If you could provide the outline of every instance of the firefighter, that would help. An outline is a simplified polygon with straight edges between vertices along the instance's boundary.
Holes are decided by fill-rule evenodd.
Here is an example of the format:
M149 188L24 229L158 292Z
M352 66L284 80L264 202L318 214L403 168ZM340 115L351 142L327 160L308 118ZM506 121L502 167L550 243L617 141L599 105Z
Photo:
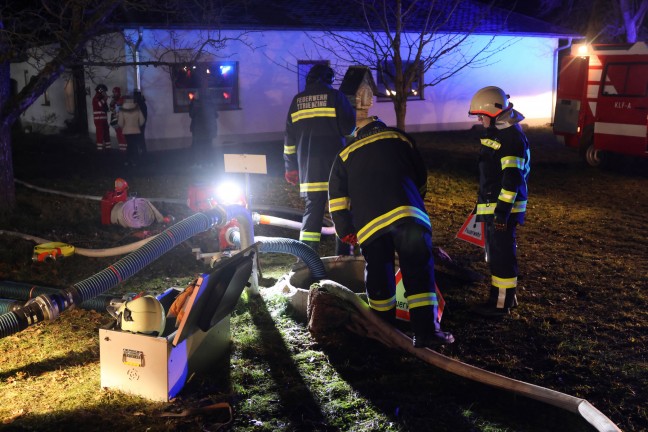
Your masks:
M121 93L121 88L116 86L112 90L112 96L110 104L111 118L110 124L115 128L117 140L118 142L119 150L125 152L127 151L127 142L122 129L118 124L118 114L123 104L124 100Z
M337 235L344 243L359 244L366 263L365 270L365 288L371 310L388 323L396 323L396 313L395 253L397 253L409 308L411 325L414 333L413 341L414 347L423 347L454 342L453 334L441 330L435 281L431 222L425 208L423 199L427 190L427 170L412 138L399 129L389 128L375 116L359 121L357 140L342 150L334 161L329 180L329 206Z
M284 148L285 176L286 181L293 185L299 184L300 195L305 201L300 239L317 252L319 247L323 218L326 213L328 181L331 166L336 155L346 144L346 136L350 135L355 126L355 111L343 93L333 88L334 72L329 66L317 64L310 69L306 79L306 89L295 96L292 101L287 118ZM336 254L341 255L349 254L349 247L336 240Z
M487 302L474 307L474 312L485 317L501 317L510 313L510 309L517 306L516 294L518 271L516 252L516 227L524 223L527 204L527 182L530 170L530 151L528 141L519 123L523 120L524 116L514 109L509 97L501 88L490 86L478 90L471 100L469 115L477 115L486 130L481 140L479 159L479 187L476 210L476 221L485 222L486 238L486 254L491 274L490 292Z
M101 151L110 149L110 140L108 119L107 115L108 109L108 104L107 87L103 84L98 84L95 89L96 93L92 100L94 125L96 129L96 150Z

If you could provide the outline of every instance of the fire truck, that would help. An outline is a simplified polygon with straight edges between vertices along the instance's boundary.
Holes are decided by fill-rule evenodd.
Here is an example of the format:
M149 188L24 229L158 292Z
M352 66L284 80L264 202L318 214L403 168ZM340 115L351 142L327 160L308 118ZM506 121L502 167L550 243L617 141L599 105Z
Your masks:
M578 149L579 153L588 164L595 167L603 165L611 153L643 157L648 157L648 47L644 41L631 44L574 44L571 48L570 54L561 59L558 80L556 107L553 128L554 134L568 146Z

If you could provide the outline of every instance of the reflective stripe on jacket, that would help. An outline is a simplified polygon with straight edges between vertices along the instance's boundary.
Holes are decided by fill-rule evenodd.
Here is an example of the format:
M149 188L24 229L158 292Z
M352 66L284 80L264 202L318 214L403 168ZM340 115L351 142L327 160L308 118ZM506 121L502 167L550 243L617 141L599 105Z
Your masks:
M293 99L287 116L284 146L285 171L299 170L300 192L302 196L309 192L326 192L328 188L328 178L333 161L336 155L346 145L345 136L350 135L355 125L355 114L353 108L344 94L330 86L320 83L314 83L307 86L306 90L296 95Z
M530 151L527 139L518 123L503 129L487 129L487 136L481 139L481 145L479 161L480 178L477 209L477 221L490 221L496 218L503 221L515 221L521 224L524 222L528 196L527 183L530 170Z
M356 234L359 242L364 244L381 235L395 225L408 221L413 221L431 230L431 223L423 202L423 196L427 182L427 170L412 138L397 129L387 128L352 143L339 153L333 164L329 182L329 210L333 219L338 237L342 238L351 233Z

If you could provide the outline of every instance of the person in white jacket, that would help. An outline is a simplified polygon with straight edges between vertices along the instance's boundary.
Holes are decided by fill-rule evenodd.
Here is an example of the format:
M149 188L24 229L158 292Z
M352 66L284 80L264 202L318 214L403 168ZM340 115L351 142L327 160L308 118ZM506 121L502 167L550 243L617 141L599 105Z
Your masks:
M126 138L127 146L127 165L135 166L140 162L140 158L144 151L144 145L141 127L145 124L145 118L140 108L131 96L124 98L124 102L118 114L118 124Z

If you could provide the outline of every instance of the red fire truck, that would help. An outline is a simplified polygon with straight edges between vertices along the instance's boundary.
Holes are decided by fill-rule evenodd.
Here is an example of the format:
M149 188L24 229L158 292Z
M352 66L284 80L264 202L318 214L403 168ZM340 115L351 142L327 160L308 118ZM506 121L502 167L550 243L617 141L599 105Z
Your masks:
M562 139L567 146L576 148L587 163L592 166L601 166L605 161L606 155L614 153L644 157L648 157L648 46L643 41L632 44L603 44L597 45L573 44L570 54L561 60L558 81L557 98L553 129L555 134Z

